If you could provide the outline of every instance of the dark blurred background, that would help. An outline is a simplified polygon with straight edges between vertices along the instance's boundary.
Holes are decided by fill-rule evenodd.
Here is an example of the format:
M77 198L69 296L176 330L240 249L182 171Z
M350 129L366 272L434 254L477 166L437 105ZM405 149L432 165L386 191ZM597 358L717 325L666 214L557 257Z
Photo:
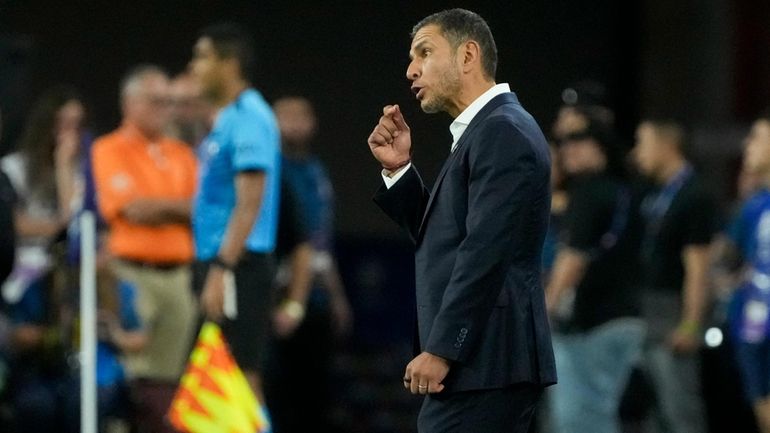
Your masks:
M339 196L338 231L347 234L384 234L394 229L368 201L379 180L365 141L384 103L400 103L415 133L416 159L429 179L437 172L450 141L447 115L423 116L410 94L405 74L411 27L426 14L463 2L413 1L366 2L362 1L313 2L307 1L135 1L131 2L0 0L0 97L7 107L5 150L12 146L29 102L51 83L72 83L84 93L90 105L90 125L99 133L113 129L119 118L117 99L119 79L128 68L140 62L158 63L174 73L186 67L198 29L213 21L234 20L249 26L258 42L260 59L255 84L271 100L286 93L305 94L316 104L320 118L319 152L329 166ZM487 19L496 38L500 60L497 81L508 82L545 130L553 119L564 87L579 80L592 79L605 83L622 133L630 138L639 116L651 114L675 116L697 131L719 129L721 134L745 123L770 101L770 3L764 0L596 1L478 1L469 6ZM714 152L710 139L702 152ZM739 144L720 142L718 147L734 147Z
M0 0L0 102L5 109L1 154L13 149L31 102L49 85L66 82L79 88L88 103L89 126L98 134L113 130L119 121L118 86L122 74L137 63L157 63L173 74L186 68L198 30L212 22L226 20L239 22L251 28L259 49L258 71L253 83L271 101L287 93L307 96L316 106L321 126L315 149L328 167L336 190L339 263L356 311L356 356L341 357L339 370L347 375L345 398L359 417L346 420L352 431L396 431L413 426L414 398L389 398L399 391L399 376L409 355L412 317L412 264L406 240L372 203L370 197L379 184L378 167L370 155L365 141L385 104L399 103L412 129L416 161L427 180L435 177L451 143L448 115L422 115L405 78L411 27L421 18L440 9L458 6L471 8L488 20L499 50L498 82L507 82L546 132L554 119L565 87L580 80L594 80L606 84L611 108L616 111L619 132L630 144L639 119L652 115L678 118L692 130L696 157L726 204L730 199L740 159L741 140L754 116L770 103L770 3L766 0L507 1L450 2L393 0L386 2L344 1L86 1ZM712 384L713 401L730 403L730 379ZM347 411L338 415L344 425ZM379 370L368 368L378 362Z

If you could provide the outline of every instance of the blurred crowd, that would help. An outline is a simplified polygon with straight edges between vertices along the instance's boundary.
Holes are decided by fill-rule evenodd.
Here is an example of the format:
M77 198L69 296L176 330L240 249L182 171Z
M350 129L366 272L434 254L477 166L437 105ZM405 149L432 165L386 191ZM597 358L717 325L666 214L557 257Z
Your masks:
M704 344L726 347L734 376L726 380L741 383L743 397L753 410L757 431L770 433L770 371L768 314L770 286L766 283L767 243L767 184L770 173L770 112L759 115L744 140L744 154L735 203L725 213L718 204L717 196L694 161L692 144L684 124L665 118L646 117L637 125L632 146L618 137L612 110L607 105L602 85L584 81L563 91L563 102L551 131L553 199L550 230L543 262L547 282L546 297L554 335L554 348L560 383L549 391L545 410L541 412L541 429L552 432L715 432L705 407L702 366Z
M166 416L202 321L218 320L255 394L268 402L274 432L332 431L329 419L330 368L334 350L351 329L352 315L334 256L334 191L323 163L312 152L317 120L312 103L302 96L281 96L270 108L245 79L251 43L239 27L226 24L209 28L187 70L172 78L158 65L136 65L118 82L122 120L113 132L96 138L88 128L88 108L76 89L66 86L51 87L39 97L28 115L22 138L0 162L2 305L0 312L0 430L10 432L79 432L79 264L81 253L78 217L87 210L98 216L97 276L98 316L97 378L99 431L106 432L175 432ZM217 291L216 277L225 285L236 283L235 294ZM245 230L240 236L234 223L247 208ZM233 99L217 91L222 88L236 89ZM253 129L264 121L264 130Z
M237 87L246 74L247 59L218 46L215 31L208 45L199 40L190 69L171 78L156 65L136 65L118 83L123 120L113 132L96 138L88 129L88 107L75 88L57 85L40 96L27 117L22 137L0 163L0 279L3 283L0 317L0 430L11 432L79 432L78 264L80 259L78 215L87 210L100 216L97 268L99 338L97 372L100 431L173 432L164 417L203 318L223 319L232 333L233 350L257 394L268 404L275 432L333 431L329 416L331 366L336 342L351 331L352 315L334 253L334 191L323 163L313 153L316 118L311 102L301 96L282 96L261 112L262 96L248 85ZM701 381L701 349L707 335L729 348L744 396L754 413L758 432L770 433L770 182L770 112L758 116L744 142L744 158L734 205L725 213L693 160L686 127L672 119L646 118L638 124L632 146L618 136L614 114L599 83L582 82L565 90L555 123L548 132L552 147L552 213L543 262L559 380L538 412L539 430L553 433L614 432L707 432L708 428ZM230 218L249 206L239 196L244 190L261 199L249 223L271 216L263 232L248 235L244 253L233 263L226 258ZM245 304L255 316L228 320L228 292L210 281L218 277L225 285L230 272L239 288L258 283L261 290L235 300L243 313ZM252 134L269 141L273 123L281 145L275 162L268 148L246 149ZM648 389L640 416L631 419L620 415L641 385ZM268 127L242 126L241 107L257 107ZM241 341L255 320L268 324L246 337L260 343L255 354ZM216 244L211 246L210 224L221 222ZM231 86L237 96L216 104ZM252 173L272 173L267 182Z

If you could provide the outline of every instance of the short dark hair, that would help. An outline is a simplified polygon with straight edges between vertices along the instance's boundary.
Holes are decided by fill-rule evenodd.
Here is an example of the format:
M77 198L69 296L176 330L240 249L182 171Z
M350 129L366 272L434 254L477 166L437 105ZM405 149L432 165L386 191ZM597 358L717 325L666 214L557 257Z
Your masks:
M625 162L627 150L619 139L611 126L611 125L590 118L588 126L582 130L573 132L569 134L561 140L561 143L576 141L590 140L594 142L605 156L607 162L605 170L611 175L621 178L626 177Z
M657 118L653 117L642 120L642 124L648 124L654 131L657 136L675 145L681 155L686 158L691 156L691 150L689 140L688 132L685 126L680 122L674 119L668 118Z
M413 27L411 38L422 28L429 25L437 25L441 30L453 49L455 49L468 40L472 40L478 43L481 49L482 67L485 75L489 78L494 79L496 75L497 63L497 48L489 26L483 18L474 12L464 9L456 8L435 13L423 19Z
M758 120L764 121L770 123L770 107L768 107L768 108L762 111L757 119Z
M239 64L242 77L248 79L254 74L256 59L253 39L243 26L235 23L217 23L204 28L200 33L199 37L210 39L218 57L229 59L233 58L237 60Z

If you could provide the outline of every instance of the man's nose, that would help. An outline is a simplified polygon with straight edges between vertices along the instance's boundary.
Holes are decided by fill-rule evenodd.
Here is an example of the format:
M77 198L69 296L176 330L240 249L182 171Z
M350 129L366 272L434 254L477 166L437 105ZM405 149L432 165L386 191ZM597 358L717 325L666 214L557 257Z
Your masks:
M417 65L415 61L411 61L409 65L406 72L406 77L411 81L413 81L419 78L420 74L420 69L418 65Z

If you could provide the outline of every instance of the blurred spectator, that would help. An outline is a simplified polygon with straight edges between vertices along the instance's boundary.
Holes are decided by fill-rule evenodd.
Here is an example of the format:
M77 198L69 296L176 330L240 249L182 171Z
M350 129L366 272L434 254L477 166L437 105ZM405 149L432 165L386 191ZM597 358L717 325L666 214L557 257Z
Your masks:
M223 331L235 358L260 400L264 401L261 376L268 336L275 270L273 255L276 239L280 186L280 138L275 118L270 107L259 92L247 81L254 65L253 45L247 31L233 24L219 24L204 29L195 45L190 67L204 94L219 112L212 130L200 147L201 171L193 214L193 224L196 250L195 285L207 316L213 320L223 319Z
M17 198L9 178L0 169L0 286L5 281L13 269L15 254L15 231L13 214ZM9 350L8 343L10 325L4 307L4 303L0 296L0 412L2 408L3 398L5 394L9 370L8 359ZM0 429L4 429L6 420L0 413ZM0 110L0 137L2 137L2 110Z
M351 324L350 308L333 254L334 240L334 195L332 183L322 162L312 154L310 147L316 131L316 117L312 106L308 100L300 97L290 97L277 100L274 105L282 136L284 178L298 198L309 233L314 252L313 265L315 289L311 295L311 308L315 300L329 308L335 332L340 335L347 333Z
M15 253L15 236L13 212L16 205L17 197L10 180L4 172L0 169L0 286L10 274L13 268ZM2 137L2 111L0 111L0 137ZM0 386L0 392L2 392L2 386Z
M586 80L578 82L563 90L561 96L562 103L551 129L551 174L552 196L551 215L550 222L544 245L543 260L544 274L547 282L555 260L562 216L567 206L569 199L565 184L565 177L558 149L559 142L573 134L577 134L587 130L591 125L605 129L609 131L614 129L614 113L606 105L606 89L602 84L594 81Z
M767 185L770 180L770 110L755 121L745 142L744 163L744 172L752 174L754 178L760 180L758 189L746 201L728 235L733 247L737 249L747 266L744 282L734 295L730 315L730 328L735 342L736 360L741 375L744 392L753 407L757 423L762 433L770 433L770 324L768 320L770 309L770 225L770 192Z
M319 391L313 388L314 384L303 384L307 392L298 398L297 394L289 391L297 375L305 379L306 370L317 370L314 362L313 368L307 368L307 354L296 354L287 350L288 343L294 341L298 328L306 323L306 306L311 287L313 275L312 265L313 251L300 203L283 176L282 178L278 230L275 254L279 268L275 281L282 300L274 309L272 314L273 330L265 366L265 382L264 387L265 397L271 414L273 431L278 433L292 430L292 425L311 417L316 413L312 410L308 413L296 412L297 400L305 401L305 394L316 395ZM295 413L304 413L303 417L297 417ZM293 360L291 356L304 356ZM296 367L305 361L301 369ZM320 432L322 426L317 426Z
M47 248L56 237L64 232L72 218L82 205L83 185L79 154L83 138L83 121L85 110L79 95L70 87L60 86L48 90L34 105L24 129L19 150L3 158L0 162L0 167L10 179L18 197L15 210L15 221L17 237L16 261L13 272L1 289L6 302L13 303L22 297L27 286L40 277L50 266L50 257Z
M13 211L17 201L16 194L10 180L5 173L0 170L0 286L10 274L13 268L15 255L15 247L16 243L15 239L14 220Z
M585 130L591 124L596 124L608 129L612 129L615 120L614 112L608 108L606 98L606 89L602 84L592 81L580 81L562 91L562 105L559 109L551 133L554 140L561 140L570 134Z
M97 282L98 312L97 333L98 337L97 352L97 368L96 377L98 389L97 395L98 401L99 427L100 432L109 431L107 427L118 421L125 422L129 417L130 404L124 368L120 360L121 354L134 352L145 344L148 336L140 321L137 306L137 288L131 283L117 279L104 258L108 254L102 254L97 263Z
M172 102L171 119L168 129L168 135L184 142L195 148L202 142L210 128L212 109L202 96L199 84L189 72L185 71L174 77L171 81L170 93Z
M277 372L270 382L272 392L270 399L277 409L273 413L277 433L316 431L331 431L329 416L331 379L330 375L335 335L340 336L349 331L351 316L350 309L333 254L333 189L327 173L321 161L311 153L310 147L316 131L317 122L313 107L307 99L300 97L285 97L276 101L273 106L281 130L283 158L282 173L289 190L297 199L300 218L306 223L312 248L310 259L312 291L299 299L296 294L297 290L287 290L276 312L276 339L274 343ZM288 282L280 276L294 277L295 267L279 273L279 285L286 286ZM300 387L306 390L299 395L292 391ZM296 417L295 413L303 413L303 417ZM314 362L308 364L310 357Z
M303 322L305 318L307 301L310 294L313 276L312 261L314 251L310 242L310 238L303 210L297 196L283 176L281 182L281 195L277 236L275 254L279 266L275 282L279 289L281 302L273 312L273 332L278 338L283 339L292 335Z
M76 307L74 303L73 289L70 285L63 262L63 248L58 248L54 266L44 275L30 283L19 300L8 307L11 323L11 375L9 381L9 398L14 411L15 431L22 433L42 433L55 432L76 433L79 429L79 400L71 397L78 395L78 378L76 369L74 340L76 333L74 318Z
M54 262L50 271L29 285L21 299L8 308L12 324L11 333L11 353L12 371L9 394L13 410L16 432L80 432L79 399L79 382L77 356L77 316L75 272L66 265L63 240L54 246ZM130 349L131 339L141 338L133 305L133 288L125 282L119 282L103 269L98 273L100 314L105 332L101 332L97 349L97 371L99 432L104 432L112 418L126 418L127 402L123 386L123 369L118 359L119 349Z
M645 228L641 251L645 289L643 293L643 311L648 324L648 338L645 356L645 369L656 392L655 420L661 432L706 432L706 419L701 391L699 349L702 338L702 327L708 300L707 276L709 261L709 247L716 228L717 211L714 198L704 186L685 157L685 132L676 122L648 120L641 123L637 128L634 155L638 167L642 173L655 183L655 187L645 198L642 205Z
M561 158L557 148L560 141L571 135L585 131L591 125L597 125L609 130L613 129L614 119L614 114L606 105L606 89L602 84L592 81L580 81L563 90L561 96L562 103L551 129L551 173L552 195L551 219L544 246L544 269L547 277L555 261L559 232L560 220L569 200L560 163Z
M16 236L16 260L12 275L2 284L3 299L7 304L11 325L7 351L10 367L8 393L19 431L77 431L76 418L65 416L77 408L67 407L67 396L73 389L74 372L66 359L72 348L72 327L74 315L72 303L72 288L67 277L64 242L60 242L70 221L82 204L82 178L79 155L84 139L83 128L84 106L76 91L66 86L58 86L49 90L35 103L24 129L19 151L3 158L0 165L15 189L14 217Z
M554 141L549 142L550 149L551 161L551 209L549 225L544 243L543 252L543 266L544 280L547 284L550 278L551 273L556 257L558 246L560 229L563 217L568 204L568 196L565 187L565 178L561 162L558 146Z
M716 236L712 248L712 266L711 271L713 294L716 301L724 305L734 296L735 289L745 281L745 253L749 251L752 236L751 227L747 227L743 213L748 201L758 193L766 189L765 173L755 168L755 164L744 162L738 174L736 189L737 195L735 203L731 210L729 220L723 231Z
M551 167L551 206L548 227L544 241L542 259L542 274L545 287L547 287L551 277L559 246L559 237L565 213L569 200L566 189L564 171L562 167L558 143L550 139L549 144ZM552 432L551 424L549 402L549 395L553 392L554 386L545 391L546 398L542 399L535 415L534 423L539 427L537 431L542 432Z
M633 367L641 355L646 327L639 316L638 296L633 285L639 239L639 221L636 202L624 178L616 174L622 164L622 154L608 133L598 126L590 124L584 131L567 135L561 143L560 156L567 179L569 201L562 223L561 242L547 291L547 306L556 326L553 339L559 382L550 394L551 422L553 431L562 433L601 432L620 432L618 408ZM569 297L574 299L566 310L564 303Z
M117 130L100 138L94 143L92 161L99 209L109 228L108 249L114 257L113 270L120 279L135 286L138 321L145 334L126 346L125 364L137 413L136 419L140 432L174 431L164 418L184 367L196 321L196 305L191 290L191 276L189 263L193 255L193 244L189 222L191 203L195 188L196 162L192 151L183 143L165 136L163 132L169 119L169 85L167 75L156 66L144 65L131 70L123 80L121 87L123 123Z
M747 199L759 191L765 188L766 181L764 177L765 175L762 171L758 171L750 168L745 163L739 173L738 179L737 190L738 198L742 201Z

